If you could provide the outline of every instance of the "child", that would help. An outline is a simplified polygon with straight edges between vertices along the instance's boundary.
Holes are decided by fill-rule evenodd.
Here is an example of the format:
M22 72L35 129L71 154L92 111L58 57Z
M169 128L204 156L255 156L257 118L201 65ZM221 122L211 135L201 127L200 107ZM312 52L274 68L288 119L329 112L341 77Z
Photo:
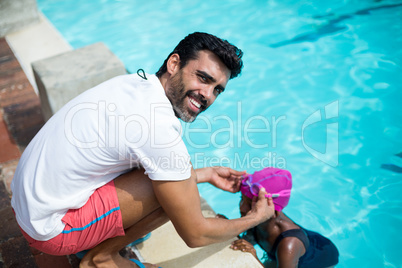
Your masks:
M307 230L298 225L285 215L282 210L288 203L290 196L290 192L292 185L292 178L290 172L275 168L266 168L262 170L245 176L240 187L242 198L240 205L241 216L246 215L251 210L253 197L258 196L259 190L263 187L272 195L275 208L275 212L274 216L265 222L253 228L248 230L243 238L233 242L231 248L235 250L239 250L252 253L258 259L253 245L247 241L251 237L267 254L272 261L266 267L302 267L315 268L332 267L338 263L339 254L337 248L330 240L315 232Z

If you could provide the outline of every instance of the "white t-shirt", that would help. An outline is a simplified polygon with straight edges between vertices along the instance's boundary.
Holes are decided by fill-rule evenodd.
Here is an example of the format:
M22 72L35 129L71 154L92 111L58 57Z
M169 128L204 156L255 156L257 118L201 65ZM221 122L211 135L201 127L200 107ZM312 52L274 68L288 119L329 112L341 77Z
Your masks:
M46 241L61 233L65 225L61 220L68 210L82 207L95 190L134 167L142 166L151 180L187 180L191 174L190 157L181 136L181 124L175 115L172 107L158 78L154 75L147 75L148 81L135 74L116 77L86 91L69 102L52 117L37 134L23 153L14 176L11 187L13 194L11 203L15 211L17 220L22 229L35 240Z

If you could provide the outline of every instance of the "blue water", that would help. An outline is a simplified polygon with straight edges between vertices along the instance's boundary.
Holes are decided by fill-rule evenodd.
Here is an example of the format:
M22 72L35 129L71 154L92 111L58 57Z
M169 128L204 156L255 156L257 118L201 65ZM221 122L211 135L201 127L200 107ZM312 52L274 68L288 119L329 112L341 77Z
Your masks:
M330 238L340 250L340 267L402 267L400 228L402 224L402 201L400 193L402 189L402 111L402 1L371 1L367 0L321 1L272 0L268 1L209 1L203 0L183 1L38 0L38 6L72 46L76 49L102 40L122 61L131 73L142 67L148 73L155 73L167 55L184 36L195 31L205 31L229 40L244 51L244 69L241 76L229 82L227 89L209 110L192 124L184 124L186 142L195 167L220 164L251 172L268 165L292 171L294 184L291 200L285 211L292 219L306 228L317 231ZM200 191L215 210L232 218L239 216L238 209L239 195L226 193L201 184Z

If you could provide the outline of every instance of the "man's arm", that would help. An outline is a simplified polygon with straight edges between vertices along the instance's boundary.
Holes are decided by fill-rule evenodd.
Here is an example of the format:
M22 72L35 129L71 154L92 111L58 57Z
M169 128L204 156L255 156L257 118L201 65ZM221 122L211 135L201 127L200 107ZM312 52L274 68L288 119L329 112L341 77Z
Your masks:
M265 198L266 190L261 190L259 196L252 209L246 216L239 219L229 220L218 218L204 218L201 212L200 199L197 184L196 172L192 169L192 174L189 179L181 181L152 181L155 194L160 204L172 222L179 234L189 247L199 247L218 242L225 241L254 226L270 218L274 213L274 207L272 198Z

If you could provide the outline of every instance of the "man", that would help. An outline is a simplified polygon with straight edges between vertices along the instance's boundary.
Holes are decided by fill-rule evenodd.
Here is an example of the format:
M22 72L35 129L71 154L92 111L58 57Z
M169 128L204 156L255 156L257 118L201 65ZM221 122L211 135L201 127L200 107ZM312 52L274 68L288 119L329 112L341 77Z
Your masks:
M249 214L241 219L228 220L202 217L197 183L208 182L223 190L234 192L238 191L242 173L229 168L217 167L194 170L191 166L187 150L180 136L181 128L178 118L188 122L193 121L199 113L207 109L224 90L229 79L236 77L240 73L242 65L240 50L226 41L205 33L193 33L183 39L165 61L156 75L136 74L117 77L88 90L68 103L49 120L28 146L21 158L12 183L12 204L18 223L31 246L49 254L61 255L74 253L86 249L91 249L81 261L81 267L137 267L135 263L121 257L118 253L124 246L141 237L170 220L183 240L191 247L198 247L226 240L266 220L274 214L274 207L271 198L266 199L263 189Z

